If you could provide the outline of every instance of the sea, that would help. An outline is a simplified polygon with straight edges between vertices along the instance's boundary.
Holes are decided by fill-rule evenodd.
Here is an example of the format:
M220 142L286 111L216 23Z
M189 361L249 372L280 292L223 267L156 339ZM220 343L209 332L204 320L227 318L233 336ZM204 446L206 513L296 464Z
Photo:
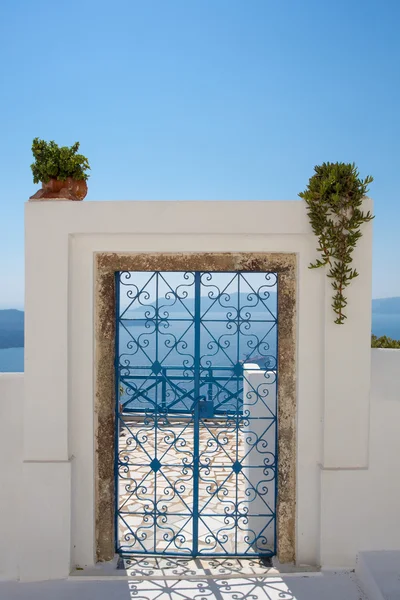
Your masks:
M372 318L372 332L379 337L385 335L393 339L400 339L400 314L383 314L373 313ZM10 348L6 349L0 349L0 372L23 372L24 368L24 348Z
M24 372L24 348L7 348L5 349L0 349L0 372Z

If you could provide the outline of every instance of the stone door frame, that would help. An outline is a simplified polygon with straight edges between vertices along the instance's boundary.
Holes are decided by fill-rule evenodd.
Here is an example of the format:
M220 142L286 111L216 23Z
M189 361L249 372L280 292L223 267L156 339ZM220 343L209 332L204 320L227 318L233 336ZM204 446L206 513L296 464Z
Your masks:
M195 252L175 253L128 253L102 252L95 254L95 537L96 557L98 561L112 560L115 553L115 476L114 472L115 440L115 365L115 273L119 271L230 271L276 272L278 276L278 366L278 484L276 516L277 524L277 556L281 563L295 562L296 498L296 315L297 257L295 253L245 252L199 253Z

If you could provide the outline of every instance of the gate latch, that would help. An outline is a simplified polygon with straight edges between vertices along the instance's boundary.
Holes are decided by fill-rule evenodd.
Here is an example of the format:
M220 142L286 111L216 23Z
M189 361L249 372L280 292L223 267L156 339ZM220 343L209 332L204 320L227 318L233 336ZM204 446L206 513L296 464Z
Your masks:
M199 417L202 418L212 418L214 415L214 410L213 401L201 400L199 402Z

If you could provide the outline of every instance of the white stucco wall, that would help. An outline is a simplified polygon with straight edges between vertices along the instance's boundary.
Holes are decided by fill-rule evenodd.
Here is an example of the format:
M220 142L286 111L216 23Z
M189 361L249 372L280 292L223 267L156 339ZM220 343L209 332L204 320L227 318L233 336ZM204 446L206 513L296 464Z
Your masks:
M22 472L22 446L23 440L22 421L24 393L24 375L20 373L0 373L0 580L17 579L19 575L18 539L20 530L19 523L19 516L23 508L21 480Z
M400 350L372 349L371 407L369 437L369 459L367 468L359 470L326 470L322 471L321 490L321 561L323 565L336 566L353 566L356 553L363 550L400 550L400 521L399 517L400 497L400 437L399 433L400 413Z
M74 565L91 565L94 560L94 455L93 432L94 353L93 341L94 303L94 253L101 251L137 252L254 251L296 252L298 259L297 442L297 558L299 564L336 564L337 556L329 540L329 483L337 475L350 478L368 468L370 354L371 258L372 224L366 225L355 256L360 275L349 290L348 321L344 327L334 326L330 302L331 292L322 271L309 270L308 265L315 257L316 241L310 229L303 202L38 202L26 204L26 324L24 430L22 489L30 489L31 501L24 509L19 520L24 529L24 542L19 558L21 579L65 578ZM343 541L344 562L351 562L349 545ZM53 497L49 498L48 482L53 482Z
M321 470L321 523L318 532L318 544L321 552L320 561L325 568L353 567L357 553L362 550L400 549L400 521L398 517L400 502L400 481L398 475L400 464L400 437L397 432L400 419L400 389L398 384L400 369L400 350L371 350L372 365L369 438L369 464L365 469ZM0 498L0 580L17 579L22 568L23 579L50 578L63 567L62 562L69 565L69 554L61 560L53 545L63 542L63 546L69 548L69 523L60 522L55 530L49 524L49 509L54 502L54 491L59 485L63 488L65 474L57 462L53 467L52 480L36 478L41 468L36 471L27 488L20 486L22 471L22 434L20 417L23 406L23 374L0 374L0 475L2 483ZM30 573L22 562L24 545L34 537L36 546L28 558ZM42 567L49 542L53 550L51 554L47 554L46 569ZM42 513L41 519L37 522L37 515L32 515L32 509ZM31 506L33 497L39 498L39 505ZM79 544L79 539L75 534L74 543ZM44 465L42 473L48 472ZM310 428L309 435L314 433Z

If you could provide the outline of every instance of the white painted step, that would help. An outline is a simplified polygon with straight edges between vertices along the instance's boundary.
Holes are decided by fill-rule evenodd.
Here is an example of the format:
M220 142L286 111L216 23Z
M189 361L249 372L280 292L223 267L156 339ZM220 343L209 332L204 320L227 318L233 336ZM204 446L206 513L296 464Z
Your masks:
M400 550L398 551L378 551L360 552L358 557L356 569L356 574L362 588L370 600L400 600Z

